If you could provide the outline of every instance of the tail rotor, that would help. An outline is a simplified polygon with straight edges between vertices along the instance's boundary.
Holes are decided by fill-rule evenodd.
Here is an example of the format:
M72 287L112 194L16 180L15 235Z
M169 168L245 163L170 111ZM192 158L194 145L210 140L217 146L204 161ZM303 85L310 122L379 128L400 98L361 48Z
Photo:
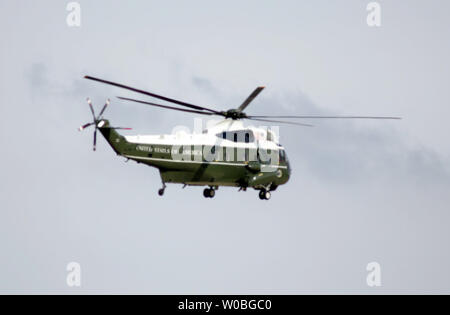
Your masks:
M131 128L117 127L111 127L109 126L105 127L105 121L104 121L102 116L109 105L111 100L107 99L105 104L98 115L96 117L95 112L95 111L93 107L92 102L89 97L88 99L87 97L87 102L88 104L93 117L93 121L85 124L79 127L78 130L81 131L91 126L94 126L93 143L93 151L96 151L97 135L97 130L100 128L109 128L117 130L131 130Z

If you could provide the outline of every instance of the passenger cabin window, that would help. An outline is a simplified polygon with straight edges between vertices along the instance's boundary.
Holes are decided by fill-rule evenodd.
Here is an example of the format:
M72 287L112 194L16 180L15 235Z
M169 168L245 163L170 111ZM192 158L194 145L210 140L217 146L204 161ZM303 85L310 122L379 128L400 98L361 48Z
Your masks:
M216 135L217 137L238 143L253 143L254 141L254 135L252 131L250 130L236 130L238 131L233 131L223 132L219 134Z

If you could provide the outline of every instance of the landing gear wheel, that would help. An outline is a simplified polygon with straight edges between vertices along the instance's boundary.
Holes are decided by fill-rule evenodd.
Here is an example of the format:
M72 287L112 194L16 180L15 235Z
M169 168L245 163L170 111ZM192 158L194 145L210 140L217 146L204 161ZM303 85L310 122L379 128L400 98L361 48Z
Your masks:
M158 190L158 194L159 196L163 196L166 188L167 187L165 182L163 178L161 177L162 186L163 187Z
M205 189L203 193L204 197L207 198L213 198L215 195L215 191L214 189L206 188Z
M261 190L259 193L259 198L262 200L269 200L271 198L271 194L270 192L265 190Z
M165 191L166 185L164 181L163 182L163 186L162 188L158 190L158 194L159 196L163 196Z
M264 195L264 191L261 190L259 193L259 197L262 201L263 200L265 199Z

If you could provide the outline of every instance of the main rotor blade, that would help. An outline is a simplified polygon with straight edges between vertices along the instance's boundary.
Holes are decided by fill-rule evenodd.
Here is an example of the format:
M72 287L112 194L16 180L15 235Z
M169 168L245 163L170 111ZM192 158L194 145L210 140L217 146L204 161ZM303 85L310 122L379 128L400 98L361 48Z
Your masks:
M220 112L204 107L173 99L159 95L146 91L138 89L132 87L117 83L97 78L89 76L85 76L84 78L87 79L100 82L106 84L112 85L118 87L130 90L139 93L153 97L179 105L191 108L197 110L203 110L211 112L216 114L220 114Z
M315 115L309 116L305 115L297 116L256 116L252 115L251 118L276 118L285 119L283 118L290 119L294 118L307 119L393 119L397 120L401 119L401 117L379 116L321 116Z
M171 106L158 104L144 101L128 98L124 97L120 97L118 96L119 99L124 100L135 102L143 104L148 105L159 107L169 109L186 112L204 115L214 115L214 113L205 112L201 111L179 108ZM223 116L224 115L220 113L220 115L222 115Z
M265 87L261 86L259 87L257 87L249 96L239 107L237 110L237 111L241 112L252 102Z
M269 120L266 119L252 118L253 116L249 117L246 117L246 119L257 121L268 122L275 123L279 123L292 125L301 126L310 127L314 127L314 125L302 123L293 122L289 121Z

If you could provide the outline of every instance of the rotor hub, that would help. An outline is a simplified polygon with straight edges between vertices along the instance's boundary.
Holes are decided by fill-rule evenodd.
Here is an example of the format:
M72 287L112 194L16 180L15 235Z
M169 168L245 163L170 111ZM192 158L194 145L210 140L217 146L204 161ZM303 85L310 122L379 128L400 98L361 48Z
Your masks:
M226 118L230 118L234 120L243 119L247 117L248 116L244 113L238 110L234 109L231 109L223 113Z

